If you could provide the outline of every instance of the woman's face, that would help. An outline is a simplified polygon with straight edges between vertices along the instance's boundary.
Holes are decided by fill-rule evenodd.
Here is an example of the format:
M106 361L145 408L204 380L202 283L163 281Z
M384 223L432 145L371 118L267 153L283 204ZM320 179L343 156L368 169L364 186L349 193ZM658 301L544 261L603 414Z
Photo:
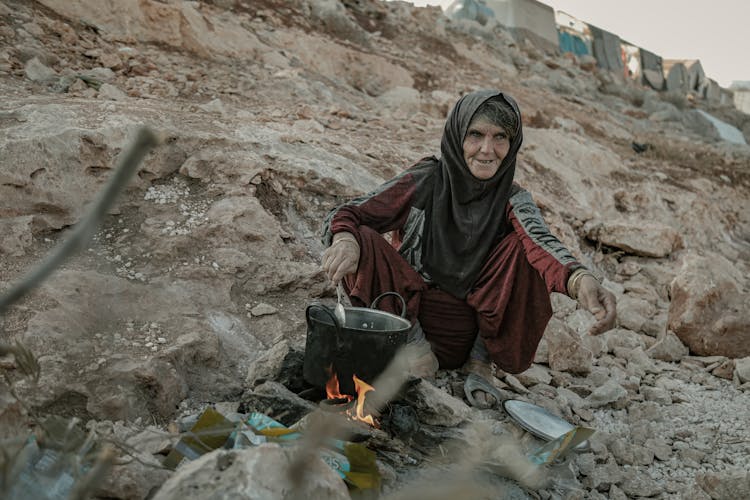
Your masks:
M510 141L503 128L481 118L472 122L469 127L463 142L463 150L464 158L471 174L477 179L486 180L494 176L510 148Z

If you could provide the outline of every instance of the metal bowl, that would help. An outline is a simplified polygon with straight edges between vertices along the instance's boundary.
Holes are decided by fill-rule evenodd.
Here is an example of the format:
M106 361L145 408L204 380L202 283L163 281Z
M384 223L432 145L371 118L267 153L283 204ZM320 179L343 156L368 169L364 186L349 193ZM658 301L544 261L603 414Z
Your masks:
M550 441L555 439L575 428L572 424L541 407L533 404L518 400L508 399L503 402L503 407L510 417L522 428L538 438ZM577 452L584 452L590 450L590 442L587 440L572 449Z

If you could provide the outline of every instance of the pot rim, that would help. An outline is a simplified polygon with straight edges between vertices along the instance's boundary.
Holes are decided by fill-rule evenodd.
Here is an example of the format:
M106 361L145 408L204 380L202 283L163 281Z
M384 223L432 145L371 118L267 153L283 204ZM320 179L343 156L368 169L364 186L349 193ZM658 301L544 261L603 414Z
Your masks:
M413 325L408 319L386 311L371 308L363 307L348 306L344 308L346 313L350 312L356 312L360 313L364 316L370 315L386 317L403 325L402 328L385 330L375 330L367 328L361 328L345 325L341 325L342 330L366 333L375 333L379 334L388 333L398 333L410 330ZM320 318L311 318L311 320L318 321L328 325L335 326L331 319L326 317Z

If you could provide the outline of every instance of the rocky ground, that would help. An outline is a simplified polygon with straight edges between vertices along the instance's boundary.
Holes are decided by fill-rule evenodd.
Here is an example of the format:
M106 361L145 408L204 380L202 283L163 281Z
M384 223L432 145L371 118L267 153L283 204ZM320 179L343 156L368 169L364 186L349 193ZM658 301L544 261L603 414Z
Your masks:
M153 466L175 435L174 423L220 401L232 408L265 394L310 411L293 393L300 380L290 374L305 347L304 307L315 299L331 303L335 294L319 270L319 221L338 202L371 189L421 157L437 153L444 116L464 91L497 86L517 98L524 116L525 140L517 171L518 181L531 191L554 233L618 295L618 328L598 338L585 335L593 318L568 298L554 295L555 314L532 368L519 376L496 374L508 397L534 402L573 423L595 428L590 450L544 471L546 482L502 481L507 498L741 498L749 496L750 307L750 147L722 142L697 109L715 114L750 135L750 117L734 110L711 105L695 97L658 93L597 70L594 64L515 42L501 27L447 21L436 8L415 8L403 2L333 0L164 2L150 0L101 4L84 0L0 0L0 34L0 289L10 288L71 233L139 125L152 127L162 137L89 245L4 316L0 342L21 341L40 361L40 381L29 381L11 356L0 360L6 379L0 387L0 438L9 443L48 416L75 417L99 436L130 445L97 495L109 498L144 498L170 477L159 498L182 497L195 470L172 474ZM442 372L434 385L426 382L411 390L421 425L415 444L402 435L371 437L383 476L383 495L395 495L421 477L464 478L423 443L457 442L472 450L510 435L525 449L540 444L499 410L475 411L464 404L460 373ZM262 452L217 452L194 464L211 469L224 453L246 469L229 468L224 482L290 459L288 453L265 447ZM347 497L342 482L323 471L307 494ZM498 485L499 475L485 473L471 484ZM205 479L201 486L218 488L222 481Z

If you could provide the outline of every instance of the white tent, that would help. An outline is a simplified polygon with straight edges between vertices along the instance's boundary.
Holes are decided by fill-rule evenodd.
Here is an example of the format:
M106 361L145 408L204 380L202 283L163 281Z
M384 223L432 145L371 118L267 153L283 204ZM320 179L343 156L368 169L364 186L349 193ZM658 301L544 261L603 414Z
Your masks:
M557 50L559 45L557 28L555 20L555 12L553 8L536 0L485 0L486 5L493 10L497 21L508 28L518 37L522 39L528 37L531 41L545 49Z

